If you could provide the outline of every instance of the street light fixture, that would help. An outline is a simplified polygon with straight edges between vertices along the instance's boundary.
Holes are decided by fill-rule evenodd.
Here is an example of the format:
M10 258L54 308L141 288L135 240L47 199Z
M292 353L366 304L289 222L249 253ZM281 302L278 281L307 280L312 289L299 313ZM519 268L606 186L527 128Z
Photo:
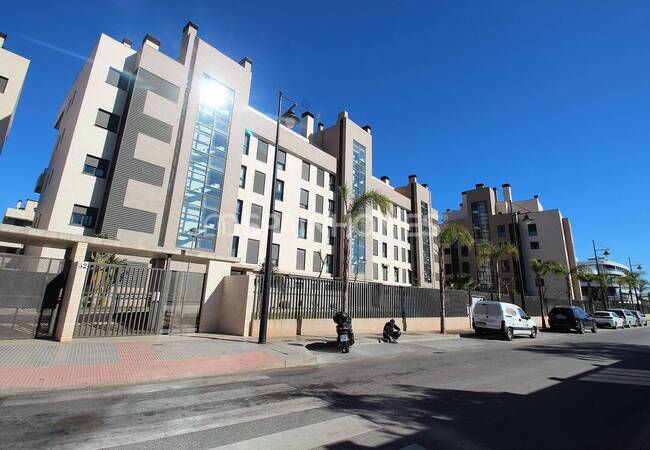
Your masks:
M510 200L510 210L512 225L518 256L517 266L520 285L520 293L522 308L526 313L526 307L524 287L523 266L521 246L520 235L518 226L519 222L519 216L523 213L519 211L513 211L512 202ZM527 212L526 212L521 220L525 223L529 223L533 221Z
M592 244L596 265L597 274L600 280L601 274L599 260L598 256L598 252L602 251L605 258L609 257L610 253L608 248L596 248L596 244L595 240L592 240ZM608 308L608 295L606 291L603 287L603 284L601 280L600 284L601 290L601 295L602 295L605 308Z
M642 310L644 309L642 305L643 305L642 301L639 297L636 284L634 286L634 294L637 301L637 304L641 313L646 313ZM633 275L635 273L632 267L634 265L633 264L630 257L628 257L628 260L630 271ZM642 265L639 263L633 263L636 264L637 273L642 271Z
M279 149L280 129L280 124L290 129L296 126L300 120L294 111L298 103L288 98L286 99L292 102L292 106L282 114L282 105L284 96L281 90L278 95L278 106L276 124L276 134L273 164L272 178L268 224L267 229L266 254L265 260L262 290L262 294L258 343L265 344L267 340L267 334L269 307L269 302L271 282L272 250L274 227L275 195L275 189L277 181L277 158Z

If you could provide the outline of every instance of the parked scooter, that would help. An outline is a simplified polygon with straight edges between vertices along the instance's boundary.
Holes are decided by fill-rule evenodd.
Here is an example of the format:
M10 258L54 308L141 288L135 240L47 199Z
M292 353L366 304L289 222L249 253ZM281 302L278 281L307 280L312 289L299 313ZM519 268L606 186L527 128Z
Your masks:
M351 323L352 321L351 317L346 312L340 311L335 313L333 319L336 324L337 338L338 347L341 352L348 353L351 347L354 343L354 335Z

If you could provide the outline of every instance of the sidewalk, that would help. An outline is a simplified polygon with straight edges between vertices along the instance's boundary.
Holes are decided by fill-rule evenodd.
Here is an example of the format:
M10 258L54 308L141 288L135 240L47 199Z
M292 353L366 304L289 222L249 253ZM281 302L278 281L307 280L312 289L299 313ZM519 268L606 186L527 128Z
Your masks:
M173 336L140 336L116 338L79 339L66 343L36 340L14 341L0 341L0 395L25 391L123 385L157 382L188 378L204 377L300 366L311 366L332 361L335 347L325 342L332 342L333 337L303 336L273 339L266 345L259 345L254 338L207 334L193 334ZM397 346L377 343L377 335L357 336L356 349L367 349L347 354L346 359L382 355L398 351ZM451 339L458 336L427 333L409 333L399 340L404 343L428 340ZM315 346L328 346L326 351L309 351ZM374 346L378 350L368 352Z

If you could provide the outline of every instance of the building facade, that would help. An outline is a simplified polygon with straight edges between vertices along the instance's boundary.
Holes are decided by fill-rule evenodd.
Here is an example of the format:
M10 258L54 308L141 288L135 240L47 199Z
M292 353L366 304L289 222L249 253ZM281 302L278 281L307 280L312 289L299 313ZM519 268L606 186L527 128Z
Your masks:
M11 127L30 61L23 57L11 52L5 48L5 41L7 37L6 33L0 32L0 153L1 153L8 134Z
M147 34L139 50L128 40L118 41L102 34L64 101L55 122L57 136L49 166L39 178L36 189L41 195L34 227L82 235L104 234L122 242L157 247L176 247L240 259L232 268L233 273L258 270L264 261L270 196L275 195L273 264L279 272L328 277L340 275L343 243L338 218L342 217L342 204L337 194L339 186L348 186L355 195L374 188L388 197L392 205L386 216L368 207L364 223L353 230L350 273L356 278L394 284L435 286L437 266L433 263L438 217L432 206L430 190L413 176L400 188L372 176L373 141L370 127L357 125L344 110L330 127L315 123L313 114L305 110L297 132L281 126L278 159L274 161L276 121L249 106L253 63L247 58L235 62L198 37L198 27L190 22L183 28L180 54L174 59L161 52L159 40ZM44 256L62 257L57 249L32 249ZM278 168L276 185L271 187L274 162Z
M634 291L624 284L619 283L618 280L630 270L630 266L605 258L598 258L598 266L594 258L585 261L581 261L577 264L583 267L589 272L593 274L602 274L606 276L607 282L607 294L610 302L614 302L633 303L637 301ZM592 282L591 285L592 294L594 299L600 298L597 291L601 288L597 282ZM581 282L581 291L584 298L588 298L588 291L589 287L587 282Z
M462 193L462 202L458 211L447 210L443 215L445 224L458 223L469 229L474 238L475 245L471 248L453 246L443 249L445 262L445 272L448 277L471 277L479 287L490 290L495 289L495 272L489 260L476 260L476 246L482 242L509 243L518 247L521 258L521 270L523 278L519 276L519 258L510 258L499 261L502 285L509 290L524 292L529 295L538 295L534 272L530 269L530 260L555 260L570 270L577 266L570 222L557 209L545 210L537 196L527 200L513 201L510 184L503 184L503 200L499 200L497 190L478 183L475 188ZM548 275L544 281L547 297L567 297L566 279L558 276ZM577 301L582 299L579 282L574 275L571 285L572 294Z
M6 208L5 214L2 220L2 224L24 227L32 227L38 202L34 200L28 199L24 202L20 200L17 202L15 207ZM0 241L0 253L7 253L18 254L23 253L24 247L22 244L10 242L4 242Z

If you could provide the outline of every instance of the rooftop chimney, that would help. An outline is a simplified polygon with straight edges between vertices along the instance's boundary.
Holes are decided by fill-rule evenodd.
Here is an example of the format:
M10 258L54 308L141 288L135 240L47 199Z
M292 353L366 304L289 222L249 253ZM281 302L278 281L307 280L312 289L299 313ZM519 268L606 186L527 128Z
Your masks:
M534 199L538 199L539 196L538 195L534 195Z
M19 209L23 208L22 207L22 200L18 200L16 204L16 208Z
M503 190L504 201L509 202L513 201L512 200L512 197L511 188L509 183L505 183L501 185Z
M143 45L147 45L155 49L155 50L159 50L160 48L160 41L156 38L153 36L149 34L148 34L144 37L143 41Z
M4 48L4 44L5 40L6 40L7 34L3 32L0 32L0 48Z
M302 112L301 123L301 129L300 134L305 137L308 138L313 134L314 130L314 117L312 113L308 111Z
M366 131L369 134L371 134L371 127L368 125L366 125L361 128Z
M390 178L387 176L382 176L381 179L381 181L387 185L391 186L390 185Z
M408 176L409 183L417 183L417 176L414 174L412 174Z
M321 122L319 122L317 127L319 132L324 130L324 124Z
M127 47L130 48L132 48L132 41L130 39L126 38L125 37L122 41L122 44Z
M428 189L428 184L425 183L421 185L423 186L423 187L427 189Z
M249 71L252 70L252 61L250 58L246 57L245 57L240 60L239 64L243 67L249 70Z
M476 189L480 189L484 188L484 184L482 183L478 183L475 185Z
M198 32L198 25L191 21L188 21L184 28L183 29L183 33L186 34L192 34L196 35Z

